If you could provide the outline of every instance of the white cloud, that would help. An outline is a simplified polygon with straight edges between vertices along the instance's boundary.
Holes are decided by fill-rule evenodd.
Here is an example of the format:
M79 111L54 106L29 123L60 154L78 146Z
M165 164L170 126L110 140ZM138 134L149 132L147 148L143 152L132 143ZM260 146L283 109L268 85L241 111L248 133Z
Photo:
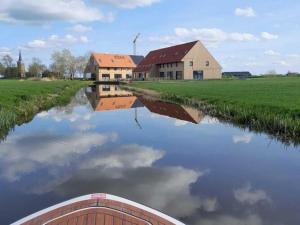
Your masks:
M1 172L0 176L5 177L7 180L12 181L18 180L22 175L34 172L37 168L50 167L48 166L54 167L66 165L75 157L79 155L86 154L90 151L92 147L100 146L110 141L115 141L116 137L116 134L81 133L69 135L54 135L50 133L41 135L42 134L25 134L19 135L15 134L8 137L8 138L2 145L3 149L0 153L0 162Z
M287 62L288 61L283 60L280 60L273 63L273 64L282 66L286 67L291 65Z
M244 8L236 8L235 13L236 16L251 17L255 17L256 15L256 14L253 8L251 7L248 7Z
M273 34L266 32L262 32L261 34L261 38L264 40L275 40L279 38L279 36L275 34Z
M80 43L82 43L84 44L89 42L89 40L86 36L82 36L78 37L70 34L68 34L64 36L52 35L46 39L37 39L29 42L24 46L25 48L36 49L47 48L64 47L67 45L72 45Z
M89 41L88 37L86 36L80 36L79 40L83 43L88 43Z
M86 26L81 24L77 24L67 30L78 33L85 33L93 30L93 28L89 26Z
M265 55L272 56L280 56L280 53L272 50L268 50L264 52Z
M30 48L46 48L47 46L47 45L46 41L42 40L39 40L38 39L28 42L27 47Z
M176 119L174 125L178 127L187 125L188 123L189 125L189 122L181 120Z
M89 160L84 161L81 165L81 169L86 169L98 167L100 166L105 169L110 168L133 168L150 167L156 161L163 157L164 153L160 150L156 150L150 147L133 144L131 145L124 145L120 147L116 150L110 151L102 154L97 157L90 158Z
M152 4L160 2L162 0L94 0L94 2L110 4L117 7L123 8L127 8L131 9L139 7L143 7L152 5Z
M155 41L161 42L167 45L170 44L176 44L185 42L193 40L200 40L205 43L209 47L217 47L221 43L227 41L241 42L258 41L259 39L255 35L248 33L241 33L237 32L229 33L217 28L191 28L191 29L179 27L174 29L174 33L173 35L158 37L151 37L150 40Z
M261 190L253 190L252 186L249 184L248 184L243 187L240 188L233 191L234 197L235 199L241 203L246 204L253 205L259 202L263 202L261 201L267 202L271 202L271 200L270 198L265 191Z
M0 56L9 55L11 55L12 52L10 51L12 50L6 47L1 47L0 50Z
M233 137L233 141L236 145L238 143L242 143L249 144L250 143L252 139L252 135L250 134L245 134L241 135L234 135Z
M85 22L100 21L112 21L112 16L109 12L106 16L97 9L93 7L89 7L83 0L45 0L41 1L31 0L2 0L0 7L0 21L9 22L41 23L53 21Z

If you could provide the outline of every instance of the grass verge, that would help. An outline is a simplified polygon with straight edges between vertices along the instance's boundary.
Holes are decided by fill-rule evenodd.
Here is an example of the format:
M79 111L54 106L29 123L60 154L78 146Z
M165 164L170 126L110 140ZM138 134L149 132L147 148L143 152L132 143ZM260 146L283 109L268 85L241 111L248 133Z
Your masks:
M79 81L53 81L49 82L39 81L0 80L0 139L5 137L10 130L16 125L19 125L26 122L31 121L35 114L43 110L46 110L56 105L63 105L68 103L73 95L81 88L87 85L87 82Z
M238 80L200 81L175 81L153 82L136 82L131 84L130 87L150 90L159 92L162 98L171 101L191 105L198 107L206 113L219 118L223 120L232 122L240 126L249 128L259 132L264 131L272 135L286 143L300 143L300 77L293 77L291 78L272 78L260 79Z

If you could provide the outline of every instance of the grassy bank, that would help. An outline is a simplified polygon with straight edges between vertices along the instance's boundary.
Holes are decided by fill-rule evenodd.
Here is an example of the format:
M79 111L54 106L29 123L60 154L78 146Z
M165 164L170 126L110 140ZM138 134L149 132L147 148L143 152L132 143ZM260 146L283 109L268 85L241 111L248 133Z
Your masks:
M289 78L267 78L243 80L196 81L176 81L154 82L136 82L130 85L133 87L157 91L161 94L163 98L181 103L190 104L201 108L208 113L212 115L258 131L266 131L285 141L293 140L299 142L300 136L300 77L293 77Z
M12 128L17 124L21 124L31 120L35 114L43 110L45 110L56 105L62 105L68 103L71 97L82 87L86 86L88 83L81 81L53 81L49 82L39 81L30 81L8 80L0 80L0 138L5 136L11 128Z

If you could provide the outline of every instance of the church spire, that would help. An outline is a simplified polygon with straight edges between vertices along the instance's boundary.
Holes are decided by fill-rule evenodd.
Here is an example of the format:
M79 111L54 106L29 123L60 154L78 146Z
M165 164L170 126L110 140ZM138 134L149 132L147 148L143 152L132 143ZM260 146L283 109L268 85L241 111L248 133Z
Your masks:
M21 50L19 50L19 62L22 62L22 59Z

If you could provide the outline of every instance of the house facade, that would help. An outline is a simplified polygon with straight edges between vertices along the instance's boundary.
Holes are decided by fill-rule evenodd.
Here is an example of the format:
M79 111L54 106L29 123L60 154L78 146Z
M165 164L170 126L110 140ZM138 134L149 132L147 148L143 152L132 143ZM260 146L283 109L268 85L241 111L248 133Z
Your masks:
M92 79L98 81L124 80L132 79L133 74L133 70L135 69L137 65L143 58L142 56L134 56L118 54L105 54L93 53L90 58L85 70L85 78Z
M217 61L210 53L200 41L196 41L192 42L165 48L152 51L141 61L137 68L134 69L134 78L142 80L147 79L164 79L187 80L191 80L222 79L222 68Z

